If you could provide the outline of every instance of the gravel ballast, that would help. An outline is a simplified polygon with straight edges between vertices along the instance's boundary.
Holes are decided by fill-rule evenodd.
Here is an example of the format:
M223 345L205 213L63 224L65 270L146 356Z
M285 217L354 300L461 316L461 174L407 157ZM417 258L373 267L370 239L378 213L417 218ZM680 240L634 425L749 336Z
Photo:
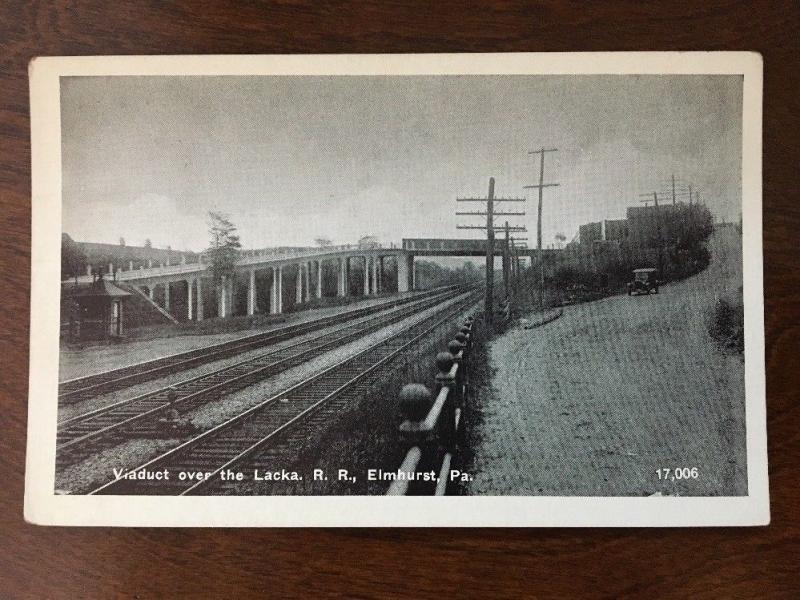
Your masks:
M324 354L248 388L235 392L188 412L183 416L201 431L207 430L317 373L411 326L446 305L440 305L426 310ZM71 493L84 493L113 478L113 468L133 468L186 440L170 439L166 440L140 439L128 441L118 446L103 451L57 473L56 488ZM452 298L447 305L457 302Z

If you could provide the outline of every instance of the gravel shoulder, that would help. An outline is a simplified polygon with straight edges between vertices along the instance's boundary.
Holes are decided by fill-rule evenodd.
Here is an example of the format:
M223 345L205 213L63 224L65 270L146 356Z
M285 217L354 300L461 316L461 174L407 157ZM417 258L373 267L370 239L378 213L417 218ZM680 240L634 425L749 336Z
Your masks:
M662 287L658 295L635 297L618 296L567 308L560 319L536 329L513 328L490 343L489 360L494 373L490 395L480 401L484 417L475 458L475 478L468 492L474 495L640 496L658 493L677 495L746 495L746 450L743 358L718 351L706 330L706 317L716 298L741 287L741 246L733 228L716 232L711 241L712 265L702 273L684 281ZM657 468L698 467L698 479L659 481Z

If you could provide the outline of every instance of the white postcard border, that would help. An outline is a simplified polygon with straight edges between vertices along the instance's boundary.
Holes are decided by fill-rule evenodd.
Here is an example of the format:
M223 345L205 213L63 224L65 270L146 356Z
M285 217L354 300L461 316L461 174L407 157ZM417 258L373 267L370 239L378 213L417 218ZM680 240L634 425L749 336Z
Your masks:
M769 523L766 427L762 229L762 92L763 64L760 54L745 52L628 52L618 53L409 54L405 55L290 55L49 57L36 59L30 63L32 182L31 312L29 396L25 494L25 520L39 524L103 526L567 526L693 526L760 525ZM55 496L54 492L58 378L61 210L60 76L145 75L432 75L439 74L743 74L742 191L745 329L745 373L748 497L653 497L645 498L501 496L436 498L364 496L224 497Z

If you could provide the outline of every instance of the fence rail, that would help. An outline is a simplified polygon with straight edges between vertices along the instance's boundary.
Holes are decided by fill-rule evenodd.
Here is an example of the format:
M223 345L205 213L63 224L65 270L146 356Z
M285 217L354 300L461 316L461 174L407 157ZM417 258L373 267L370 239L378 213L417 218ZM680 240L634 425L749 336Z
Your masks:
M436 392L435 397L426 385L415 383L405 385L400 392L400 409L403 420L399 427L399 439L405 450L405 456L386 495L446 495L452 481L451 470L454 460L464 444L464 410L469 393L469 357L473 341L475 321L471 315L464 323L459 332L448 344L447 350L436 355L436 364L439 372L436 376Z

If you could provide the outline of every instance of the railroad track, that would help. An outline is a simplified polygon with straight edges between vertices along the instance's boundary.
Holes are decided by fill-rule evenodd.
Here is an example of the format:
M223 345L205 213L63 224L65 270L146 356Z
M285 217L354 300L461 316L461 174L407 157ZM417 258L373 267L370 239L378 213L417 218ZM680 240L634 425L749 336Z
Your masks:
M89 493L100 495L178 495L201 494L207 486L220 484L219 473L240 463L266 447L269 443L333 399L346 395L355 397L368 391L370 384L368 376L382 367L388 367L390 362L402 352L475 302L477 293L470 290L414 325L400 332L266 400L198 436L130 471L143 479L119 478L104 484ZM196 479L180 480L179 472L208 474L203 482ZM172 475L167 479L148 479L147 475L166 471Z
M59 423L57 434L57 466L64 467L105 448L113 446L127 439L149 435L163 435L158 418L171 408L182 413L217 399L225 394L240 390L312 359L332 349L343 345L440 303L451 295L449 291L415 301L352 324L346 324L318 337L303 340L174 384L85 413Z
M299 323L186 352L159 358L104 372L59 383L58 401L60 405L69 404L121 389L199 365L233 356L242 352L277 343L321 328L359 318L380 312L389 308L393 308L447 291L453 291L458 286L447 286L405 298L399 298L371 306L345 312L307 322Z

